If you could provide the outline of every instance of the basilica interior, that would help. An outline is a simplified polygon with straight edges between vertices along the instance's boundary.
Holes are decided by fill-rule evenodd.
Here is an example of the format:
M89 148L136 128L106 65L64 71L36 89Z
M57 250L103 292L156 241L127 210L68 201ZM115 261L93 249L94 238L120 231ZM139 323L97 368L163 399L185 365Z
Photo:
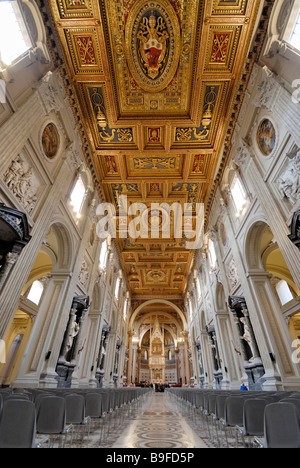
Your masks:
M3 0L0 7L0 447L7 445L5 423L23 398L34 406L38 420L40 396L62 399L67 397L102 398L102 408L98 419L84 407L89 420L88 433L80 431L82 446L137 448L203 448L235 446L300 448L300 385L300 0ZM242 418L231 423L216 411L222 397L269 403L260 413L263 430L246 435L259 437L259 441L245 438L246 404L243 400ZM272 430L279 429L278 421L288 420L290 429L294 415L297 419L291 440L285 430L271 441ZM41 422L35 419L38 434L52 438ZM284 410L284 414L268 425L271 411Z

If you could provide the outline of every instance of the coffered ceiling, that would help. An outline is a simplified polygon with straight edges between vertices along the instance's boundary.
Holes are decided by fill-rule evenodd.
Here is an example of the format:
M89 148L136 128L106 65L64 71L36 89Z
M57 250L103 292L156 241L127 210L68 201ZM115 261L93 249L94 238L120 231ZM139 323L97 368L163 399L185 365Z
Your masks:
M75 89L91 151L99 185L107 201L113 203L118 211L121 207L121 195L127 195L129 207L134 202L144 203L149 210L151 203L187 203L195 216L196 203L206 203L215 175L225 134L232 117L232 106L236 96L259 5L259 0L151 0L49 0L68 71ZM192 261L194 251L186 249L185 240L174 237L174 219L169 238L119 238L118 243L133 296L137 298L158 297L181 298ZM158 213L158 224L163 221Z

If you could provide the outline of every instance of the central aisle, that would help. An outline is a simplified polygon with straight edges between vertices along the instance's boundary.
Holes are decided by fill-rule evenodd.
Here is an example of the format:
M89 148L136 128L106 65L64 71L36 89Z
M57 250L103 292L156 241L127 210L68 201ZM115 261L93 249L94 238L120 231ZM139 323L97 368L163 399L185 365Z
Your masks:
M165 449L182 448L208 448L204 441L199 438L197 434L177 410L175 404L169 400L166 393L155 393L153 392L139 412L136 418L132 420L124 431L112 446L112 448L161 448Z

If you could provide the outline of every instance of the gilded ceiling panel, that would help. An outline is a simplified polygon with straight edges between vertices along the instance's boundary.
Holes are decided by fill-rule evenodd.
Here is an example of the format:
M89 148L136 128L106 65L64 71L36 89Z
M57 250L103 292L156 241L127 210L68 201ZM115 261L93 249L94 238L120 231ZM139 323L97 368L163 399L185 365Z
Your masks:
M122 209L123 195L127 197L127 209L138 203L144 204L145 210L141 217L141 225L149 228L149 210L152 203L178 204L188 211L187 219L189 226L180 238L176 235L179 221L170 215L170 232L155 238L128 235L128 227L121 217L117 226L119 250L134 298L166 297L181 300L195 251L186 249L186 242L189 231L195 228L196 203L207 202L221 155L222 145L229 125L233 127L233 103L238 92L260 1L252 0L49 0L66 66L79 103L82 120L94 160L99 186L105 198L115 206L117 213ZM160 227L164 226L161 212L151 220Z

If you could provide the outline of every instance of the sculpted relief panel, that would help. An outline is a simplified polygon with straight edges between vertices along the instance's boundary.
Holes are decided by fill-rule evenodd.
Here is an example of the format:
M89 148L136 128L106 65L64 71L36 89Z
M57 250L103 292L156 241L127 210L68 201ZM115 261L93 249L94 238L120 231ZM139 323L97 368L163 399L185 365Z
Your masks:
M296 154L293 158L288 160L288 164L286 168L279 178L277 182L279 187L280 192L283 198L287 198L293 206L300 202L300 152L299 148Z
M38 199L38 191L39 183L33 169L26 160L23 153L14 159L9 166L3 176L3 179L9 189L18 200L27 212L27 213L32 214Z

